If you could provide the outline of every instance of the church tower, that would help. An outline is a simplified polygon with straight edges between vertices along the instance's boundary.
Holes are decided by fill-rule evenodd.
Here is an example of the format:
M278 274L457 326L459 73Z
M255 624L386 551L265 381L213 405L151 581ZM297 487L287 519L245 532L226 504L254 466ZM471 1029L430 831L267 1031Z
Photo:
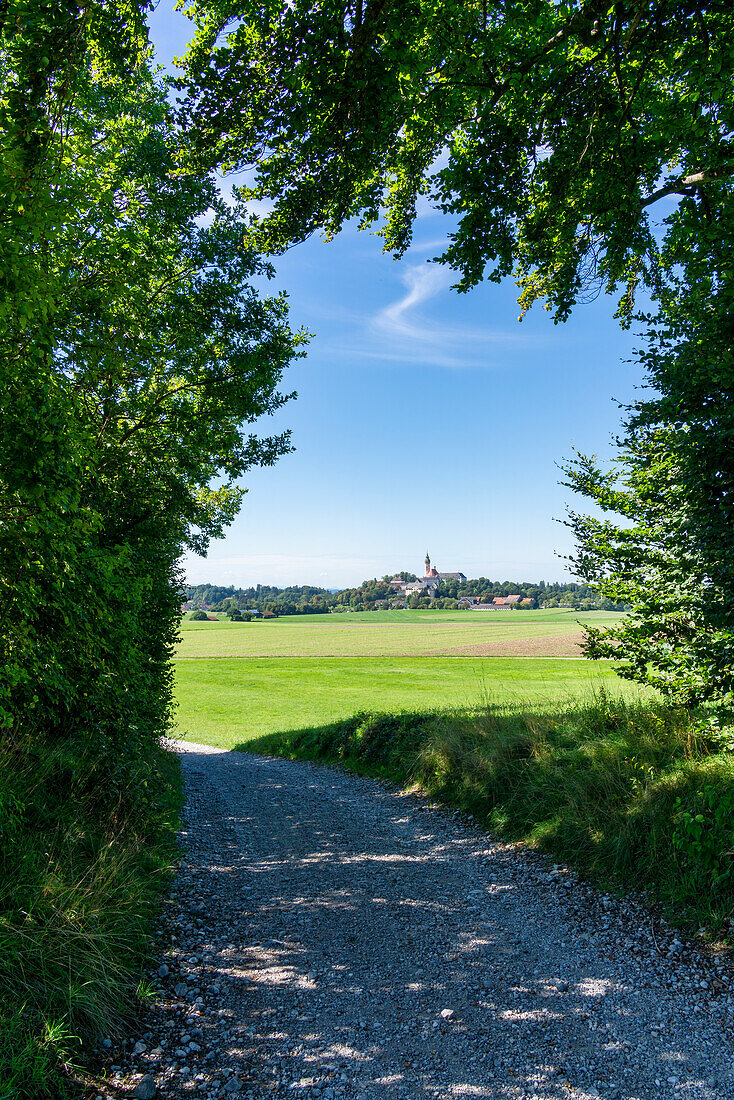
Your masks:
M427 550L425 561L425 576L431 576L431 564L429 555Z

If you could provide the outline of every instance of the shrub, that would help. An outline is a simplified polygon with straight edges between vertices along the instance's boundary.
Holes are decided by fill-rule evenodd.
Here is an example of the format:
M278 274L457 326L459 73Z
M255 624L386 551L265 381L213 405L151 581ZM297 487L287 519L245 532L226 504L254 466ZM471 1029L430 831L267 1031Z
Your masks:
M1 1099L30 1096L55 1050L110 1023L129 1000L156 885L160 885L159 838L164 834L163 791L172 784L156 747L171 718L172 648L179 628L182 593L178 563L186 550L202 551L234 518L243 492L234 486L252 466L269 465L291 448L286 433L263 438L252 433L255 420L286 402L277 385L301 338L290 331L283 298L261 299L251 285L269 271L247 242L249 217L244 207L221 202L211 171L177 172L181 142L164 81L148 68L143 3L126 4L51 4L19 34L15 19L0 18L0 160L5 210L12 187L12 219L3 218L3 276L0 280L0 957L0 1009L5 1029L0 1051ZM17 88L37 87L32 108Z

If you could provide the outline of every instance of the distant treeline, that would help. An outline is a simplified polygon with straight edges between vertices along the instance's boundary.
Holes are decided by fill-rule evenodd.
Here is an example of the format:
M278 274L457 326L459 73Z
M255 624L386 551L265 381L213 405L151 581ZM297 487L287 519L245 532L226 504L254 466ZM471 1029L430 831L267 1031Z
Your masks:
M262 613L270 612L278 615L301 614L321 614L329 612L334 594L327 589L311 586L292 586L284 588L262 585L246 588L240 588L209 585L200 585L186 588L186 597L192 608L223 612L235 606L239 611L256 610Z
M191 609L256 611L278 615L337 613L351 611L377 610L405 605L405 597L390 586L391 576L365 581L360 586L335 592L309 585L281 588L265 585L243 588L208 585L189 586L186 590L186 598ZM481 577L463 583L453 580L440 581L434 596L412 594L406 604L411 608L456 609L462 596L477 596L484 602L491 602L494 598L517 594L541 608L566 607L578 610L624 610L624 606L602 598L589 586L575 583L494 581ZM416 580L415 574L404 572L397 574L404 580Z

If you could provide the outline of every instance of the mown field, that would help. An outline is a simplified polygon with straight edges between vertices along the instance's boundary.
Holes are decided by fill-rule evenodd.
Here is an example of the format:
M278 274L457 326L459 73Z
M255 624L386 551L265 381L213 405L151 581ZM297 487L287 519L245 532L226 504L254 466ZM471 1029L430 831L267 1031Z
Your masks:
M315 726L342 719L364 710L393 712L472 707L487 699L537 707L546 701L588 698L595 688L605 685L613 692L634 693L635 689L620 681L607 664L568 660L501 658L411 658L317 658L180 660L177 664L177 736L229 748L261 735Z
M290 616L251 623L233 623L225 619L214 622L184 621L178 655L182 657L235 657L462 656L579 656L583 624L605 625L620 619L620 614L611 612L580 612L563 609L523 612L419 611L358 612L338 615Z
M619 680L608 664L578 659L583 623L606 624L620 617L616 613L595 612L553 611L495 613L407 611L288 617L249 623L183 621L177 660L177 736L230 748L259 736L341 720L361 711L402 712L474 707L486 699L536 707L546 701L587 697L601 685L625 694L635 690Z

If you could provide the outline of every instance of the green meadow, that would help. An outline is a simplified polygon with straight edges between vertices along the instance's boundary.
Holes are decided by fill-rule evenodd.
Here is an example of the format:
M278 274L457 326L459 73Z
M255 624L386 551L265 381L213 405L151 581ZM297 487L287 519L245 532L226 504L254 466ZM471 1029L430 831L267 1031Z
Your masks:
M248 623L183 621L176 662L177 736L229 748L260 736L338 721L361 711L398 712L472 708L487 700L533 706L548 700L566 701L588 695L602 684L621 694L636 690L617 678L608 663L588 662L578 656L584 624L606 625L619 618L618 613L555 610L528 612L395 611L287 617Z
M254 657L441 656L578 656L584 625L604 626L622 617L614 612L581 612L565 609L552 609L526 612L428 611L403 610L285 617L247 623L233 623L226 619L210 622L182 621L178 657Z
M176 735L186 739L229 748L265 734L284 732L332 722L365 710L387 712L424 711L475 707L487 699L532 707L549 700L567 701L581 697L587 698L603 684L612 691L627 694L637 690L617 678L608 663L558 659L414 657L388 658L302 658L181 659L176 663L177 695Z

